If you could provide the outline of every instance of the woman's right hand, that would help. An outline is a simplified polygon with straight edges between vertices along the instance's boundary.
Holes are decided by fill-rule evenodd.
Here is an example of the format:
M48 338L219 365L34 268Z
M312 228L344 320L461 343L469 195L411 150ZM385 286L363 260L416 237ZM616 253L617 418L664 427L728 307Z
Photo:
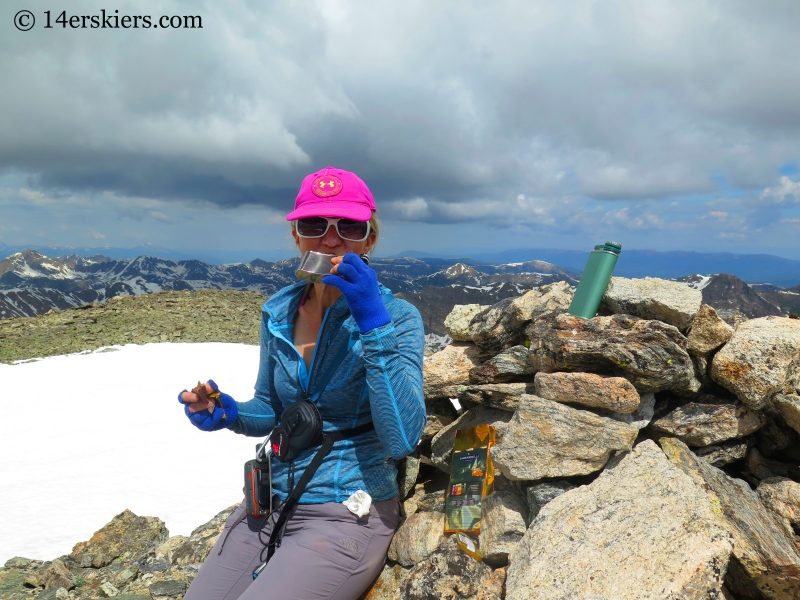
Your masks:
M203 431L213 431L230 427L236 420L238 416L238 407L234 399L229 395L219 391L216 384L212 379L204 384L206 390L201 390L199 385L191 391L184 390L178 396L179 402L183 404L185 413L194 426ZM207 397L219 392L219 406L213 398Z

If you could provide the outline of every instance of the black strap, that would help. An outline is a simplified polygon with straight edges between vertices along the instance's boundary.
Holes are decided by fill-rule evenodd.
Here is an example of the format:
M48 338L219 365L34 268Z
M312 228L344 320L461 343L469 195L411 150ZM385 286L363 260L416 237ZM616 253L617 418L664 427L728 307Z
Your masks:
M296 486L293 486L289 495L281 510L279 518L274 522L267 547L267 557L263 564L267 563L280 545L285 525L291 513L297 504L306 487L324 459L330 452L334 443L338 441L351 438L374 429L374 423L369 423L350 429L323 434L323 442L320 448L304 471ZM309 389L306 393L307 399L315 403L324 391L331 378L355 343L358 337L351 337L346 348L338 355L333 360L326 371L319 379L316 387L317 391L312 395Z
M265 563L269 561L280 543L285 525L291 513L297 504L306 487L316 472L326 456L330 453L335 442L351 438L374 429L374 424L370 422L354 428L323 434L323 442L320 448L304 471L302 476L288 497L281 509L280 515L272 528L267 548L267 554Z

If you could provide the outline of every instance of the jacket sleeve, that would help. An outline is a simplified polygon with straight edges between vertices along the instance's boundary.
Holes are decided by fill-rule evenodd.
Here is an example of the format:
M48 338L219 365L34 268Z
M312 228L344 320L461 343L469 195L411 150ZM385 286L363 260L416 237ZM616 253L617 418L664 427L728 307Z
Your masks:
M274 359L271 355L271 345L275 342L267 327L267 316L263 314L260 336L260 353L259 370L255 387L255 397L247 402L237 402L238 408L238 417L230 429L239 434L262 437L267 435L274 427L276 423L276 416L281 410L280 403L273 382L274 366Z
M421 316L415 307L404 301L392 299L390 308L391 322L360 335L367 376L372 417L378 436L393 458L398 459L408 455L416 449L426 423L426 413L423 392L424 329Z

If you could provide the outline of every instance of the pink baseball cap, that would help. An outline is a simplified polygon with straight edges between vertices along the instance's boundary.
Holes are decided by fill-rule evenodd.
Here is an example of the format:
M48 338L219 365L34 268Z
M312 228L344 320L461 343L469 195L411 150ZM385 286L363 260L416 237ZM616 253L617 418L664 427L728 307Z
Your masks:
M304 178L295 202L295 209L285 217L290 221L310 217L344 218L359 221L368 221L376 209L372 194L366 184L354 173L329 166Z

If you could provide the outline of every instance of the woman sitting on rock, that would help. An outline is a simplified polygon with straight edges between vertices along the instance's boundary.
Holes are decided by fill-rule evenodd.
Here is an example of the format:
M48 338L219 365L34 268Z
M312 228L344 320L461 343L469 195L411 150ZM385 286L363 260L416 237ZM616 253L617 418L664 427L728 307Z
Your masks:
M296 421L296 403L309 401L317 408L327 446L335 438L329 453L320 452L320 439L287 462L272 461L275 510L266 519L248 516L245 504L236 509L185 596L185 600L264 600L357 599L380 573L400 516L395 461L414 451L426 421L422 384L424 336L420 312L379 284L375 273L360 256L370 252L379 238L373 195L356 174L329 166L304 178L294 208L286 218L294 223L292 234L300 252L312 251L334 255L331 272L318 283L297 282L280 290L263 305L260 364L253 400L238 402L218 391L213 381L178 396L191 423L206 432L226 428L243 435L264 437L277 426ZM315 456L325 456L302 491L302 476ZM348 501L362 499L360 507ZM291 506L299 492L298 504Z

